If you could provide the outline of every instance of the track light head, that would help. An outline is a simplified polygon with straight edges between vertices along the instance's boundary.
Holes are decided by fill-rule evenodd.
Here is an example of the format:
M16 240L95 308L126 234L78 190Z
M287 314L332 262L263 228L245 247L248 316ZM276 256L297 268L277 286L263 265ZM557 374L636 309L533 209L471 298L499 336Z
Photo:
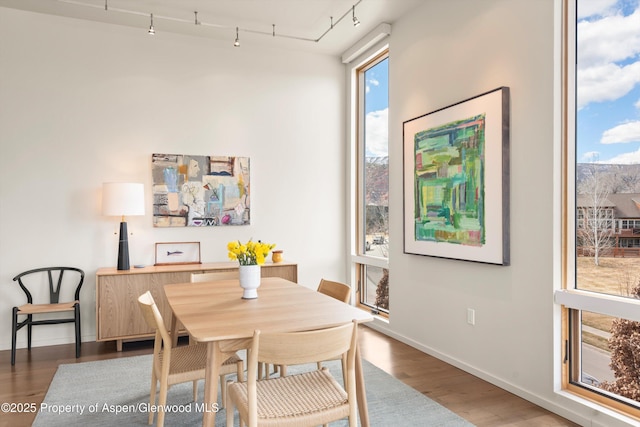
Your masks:
M239 29L240 28L236 27L236 37L233 45L234 47L238 47L240 46L239 35Z
M352 19L354 27L356 27L360 25L360 21L358 19L355 15L355 5L353 5L352 8Z
M150 26L148 32L149 35L155 35L155 32L153 24L153 15L151 12L150 17Z

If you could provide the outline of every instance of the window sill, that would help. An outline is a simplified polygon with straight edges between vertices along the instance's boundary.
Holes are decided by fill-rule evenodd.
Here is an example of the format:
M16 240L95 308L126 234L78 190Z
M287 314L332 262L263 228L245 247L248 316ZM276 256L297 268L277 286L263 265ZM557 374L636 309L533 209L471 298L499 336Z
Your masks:
M377 322L379 322L387 326L389 325L389 318L381 315L374 315L374 323Z
M611 316L624 318L629 320L640 321L640 300L624 297L583 290L571 289L555 290L554 298L555 303L574 309L594 312L604 314Z
M375 319L379 319L385 321L388 325L388 313L382 312L377 312L369 306L364 304L358 303L356 303L355 307L371 314L374 318Z
M594 411L589 415L581 415L585 421L595 426L600 426L610 425L606 419L597 419L600 418L609 417L624 425L634 426L638 425L638 419L634 417L627 415L606 406L598 403L572 391L565 389L563 390L556 391L556 395L571 401L584 407L585 411L583 412Z

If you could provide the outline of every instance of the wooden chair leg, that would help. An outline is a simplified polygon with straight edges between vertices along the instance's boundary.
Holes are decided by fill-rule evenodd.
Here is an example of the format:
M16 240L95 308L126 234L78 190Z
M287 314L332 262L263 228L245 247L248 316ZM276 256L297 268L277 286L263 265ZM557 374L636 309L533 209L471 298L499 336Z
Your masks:
M220 375L221 402L221 406L224 410L226 408L227 400L227 388L226 384L231 381L226 381L226 375L222 374L224 375ZM243 363L241 360L237 362L237 371L236 369L237 377L237 382L244 382L244 368Z
M226 406L226 401L227 397L226 394L227 390L226 383L226 375L222 374L219 378L220 386L221 407L223 410Z
M155 403L156 398L157 386L157 378L155 373L155 369L152 368L151 388L150 393L150 406L153 407ZM148 424L151 425L153 424L154 416L155 411L150 410L149 413Z
M161 409L158 410L157 427L164 427L164 423L165 413L162 408L166 407L167 396L168 392L168 386L166 381L161 381L160 387L159 400L158 404Z
M193 401L196 402L197 402L198 386L198 382L199 381L195 380L193 382Z
M242 360L241 360L237 362L237 381L240 382L244 382L244 364Z
M228 392L224 392L227 397L227 401L224 402L226 413L226 427L233 427L233 421L234 417L235 407L232 400L228 396ZM221 389L223 386L225 389L233 382L230 380L221 385ZM240 421L240 426L242 426L242 421Z
M267 363L259 363L258 366L258 378L262 378L267 379L271 377L271 365ZM278 372L279 372L282 377L283 366L273 365L273 372L274 374ZM286 368L284 368L285 376L286 374Z
M264 378L263 375L264 370L265 372L265 364L261 362L258 363L257 376L259 379ZM266 370L268 371L268 366L266 366Z
M341 359L343 378L343 382L345 390L346 390L348 386L347 381L348 376L347 375L347 362L346 355L343 355L343 358Z

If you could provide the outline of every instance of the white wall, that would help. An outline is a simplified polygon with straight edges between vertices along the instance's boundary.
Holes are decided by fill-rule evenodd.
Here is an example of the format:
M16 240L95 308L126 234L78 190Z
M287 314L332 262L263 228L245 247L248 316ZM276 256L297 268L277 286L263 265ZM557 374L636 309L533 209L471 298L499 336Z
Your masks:
M145 182L147 216L129 218L131 264L153 264L155 241L201 241L203 262L227 261L226 244L229 240L254 238L276 243L288 260L299 263L299 283L315 288L321 277L344 278L345 227L344 222L345 143L344 68L337 57L252 47L249 42L236 49L231 44L160 32L151 38L141 29L87 22L0 8L0 320L0 349L10 349L10 307L24 303L24 295L11 278L24 270L47 265L71 265L83 268L88 275L81 296L84 340L95 340L95 272L99 267L116 265L118 218L101 216L101 185L108 181ZM205 228L154 229L151 214L151 153L250 156L251 162L252 225L248 226ZM34 328L34 346L73 342L73 328L67 325ZM26 347L26 329L19 332L18 347Z
M554 124L558 95L553 82L559 77L557 41L554 37L554 25L559 18L558 0L443 0L430 2L394 23L390 44L390 256L390 321L388 325L378 324L379 328L404 341L584 425L625 425L595 410L589 410L555 391L559 378L554 376L559 362L557 308L553 302L553 290L559 281L554 272L554 255L558 249L557 195L561 183L554 179L554 165L558 163L559 142ZM511 221L511 266L499 266L403 254L402 122L496 88L507 85L511 90L510 199ZM475 309L476 326L467 324L467 308Z
M132 263L152 263L154 241L201 240L204 261L226 260L225 242L252 237L277 242L289 259L299 262L300 283L313 287L323 275L341 278L345 273L347 188L345 171L345 74L337 58L255 49L159 33L152 39L140 30L31 14L0 8L0 319L0 349L9 348L9 308L20 300L20 293L12 287L11 277L20 271L40 265L74 264L90 273L83 295L85 339L94 339L94 277L96 268L116 264L116 220L99 216L100 185L107 180L145 181L149 204L150 156L153 152L244 155L252 157L252 226L214 229L153 229L150 216L130 219ZM388 325L379 326L392 335L584 425L624 425L598 411L587 409L556 392L557 308L553 306L557 243L557 181L553 179L558 147L554 110L557 106L557 40L553 38L559 0L434 0L394 23L390 43L390 219L391 317ZM402 122L503 85L511 87L511 266L505 267L403 254L402 241ZM71 342L71 333L62 327L49 337L36 333L36 343ZM476 309L476 326L466 324L466 308Z

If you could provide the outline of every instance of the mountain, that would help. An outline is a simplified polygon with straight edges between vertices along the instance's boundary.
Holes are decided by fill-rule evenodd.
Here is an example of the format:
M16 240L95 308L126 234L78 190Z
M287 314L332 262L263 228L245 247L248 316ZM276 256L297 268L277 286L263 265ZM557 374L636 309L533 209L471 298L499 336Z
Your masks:
M587 163L576 163L576 183L578 188L590 177L596 174L608 181L611 187L611 193L640 193L640 164L609 164Z

